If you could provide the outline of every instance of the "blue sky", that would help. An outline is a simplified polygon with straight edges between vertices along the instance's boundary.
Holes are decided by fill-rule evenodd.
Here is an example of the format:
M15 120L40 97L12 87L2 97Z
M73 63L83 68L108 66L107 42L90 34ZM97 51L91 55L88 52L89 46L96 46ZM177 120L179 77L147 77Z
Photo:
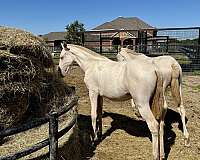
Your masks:
M44 34L53 31L64 31L65 26L75 20L78 20L84 24L86 29L89 30L107 21L110 21L120 16L127 17L137 17L143 20L151 25L159 28L164 27L185 27L200 26L200 0L132 0L97 0L99 1L91 0L32 0L1 0L0 5L0 25L10 26L24 29L34 33L35 34Z

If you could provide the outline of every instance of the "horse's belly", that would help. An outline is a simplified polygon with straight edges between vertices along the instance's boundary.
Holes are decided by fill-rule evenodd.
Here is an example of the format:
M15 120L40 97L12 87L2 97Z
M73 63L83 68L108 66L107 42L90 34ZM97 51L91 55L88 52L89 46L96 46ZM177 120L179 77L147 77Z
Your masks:
M100 95L106 97L111 100L118 101L124 101L130 99L131 99L131 97L130 93L126 90L121 88L116 87L112 87L110 88L108 87L100 90Z
M123 101L130 100L132 98L130 94L128 94L130 93L126 94L122 96L118 97L110 96L111 97L103 96L113 101Z

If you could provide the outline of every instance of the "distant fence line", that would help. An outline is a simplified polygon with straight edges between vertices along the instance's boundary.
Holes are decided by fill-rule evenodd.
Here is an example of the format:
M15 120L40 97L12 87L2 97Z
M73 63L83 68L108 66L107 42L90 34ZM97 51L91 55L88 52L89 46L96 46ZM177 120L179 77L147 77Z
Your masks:
M118 53L121 47L128 47L133 50L143 53L149 56L171 55L178 60L182 67L184 71L188 72L198 70L200 70L200 27L190 27L188 28L163 28L157 29L151 30L153 29L131 30L111 30L87 31L82 34L82 45L99 53L100 54L107 56L114 59L116 54Z
M0 132L0 138L8 137L9 136L20 133L39 126L48 122L49 122L49 138L46 139L34 145L23 150L22 150L10 155L0 157L0 160L13 160L26 156L43 148L49 145L49 156L50 160L57 160L58 144L58 139L64 135L76 124L77 115L76 113L74 117L73 118L65 128L58 132L58 118L72 109L78 102L78 97L73 97L69 103L65 105L65 106L62 110L58 112L54 112L50 113L46 116L27 123L23 124L22 125L7 129Z
M165 55L169 55L174 57L180 64L184 72L200 71L200 27L188 27L186 28L162 28L134 30L94 30L82 32L80 33L81 45L82 45L98 53L108 57L112 59L116 59L116 55L120 50L121 47L128 47L134 51L143 53L151 57L156 56ZM61 46L57 46L58 54L61 50ZM56 62L58 63L58 56Z

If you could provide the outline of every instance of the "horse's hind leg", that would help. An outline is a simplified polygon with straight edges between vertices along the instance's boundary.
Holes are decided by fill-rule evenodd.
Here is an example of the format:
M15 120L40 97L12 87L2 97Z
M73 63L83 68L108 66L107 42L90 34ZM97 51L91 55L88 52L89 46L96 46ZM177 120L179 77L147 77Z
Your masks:
M92 138L94 139L92 140L97 140L97 124L96 126L97 118L97 102L98 94L96 92L89 90L89 96L91 104L91 116L93 131L94 134Z
M162 159L163 158L164 159L165 158L164 145L164 121L167 110L168 105L167 104L164 96L164 105L163 110L161 114L163 115L161 115L160 126L160 134L159 132L160 140L160 158Z
M136 107L138 107L138 109L143 119L145 120L152 135L152 142L153 152L153 156L154 160L158 160L159 158L159 150L158 145L159 145L158 141L159 133L159 125L150 109L150 106L148 104L144 105L142 104L136 103Z
M135 115L139 118L141 118L141 116L137 107L136 107L134 102L132 98L131 100L131 105L134 111L135 111Z
M98 124L97 122L98 126L97 128L98 128L97 134L99 140L100 138L101 140L102 134L102 117L103 103L103 97L102 96L98 96L97 105L98 105L97 108L97 120Z
M171 91L177 106L179 107L178 110L180 114L182 122L183 128L183 132L185 139L185 145L188 146L189 144L189 134L186 127L185 118L185 109L183 105L182 93L181 89L182 73L176 65L172 65L172 74L171 87Z
M181 100L178 110L181 116L182 123L183 127L183 132L185 139L185 146L189 146L189 134L186 127L185 116L185 109L183 103L182 97L181 92L182 94L181 89L181 85L180 88L180 94Z

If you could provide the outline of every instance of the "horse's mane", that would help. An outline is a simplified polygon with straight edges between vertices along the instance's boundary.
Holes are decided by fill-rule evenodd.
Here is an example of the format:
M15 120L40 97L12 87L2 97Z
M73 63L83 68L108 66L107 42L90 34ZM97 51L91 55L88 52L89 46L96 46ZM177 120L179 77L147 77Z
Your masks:
M70 48L74 48L74 47L79 49L83 51L84 53L89 54L93 56L95 58L108 59L106 57L102 56L99 54L85 47L78 45L71 44L67 44L68 47Z
M141 53L139 53L127 48L121 48L121 51L124 51L131 54L136 55L144 55Z

